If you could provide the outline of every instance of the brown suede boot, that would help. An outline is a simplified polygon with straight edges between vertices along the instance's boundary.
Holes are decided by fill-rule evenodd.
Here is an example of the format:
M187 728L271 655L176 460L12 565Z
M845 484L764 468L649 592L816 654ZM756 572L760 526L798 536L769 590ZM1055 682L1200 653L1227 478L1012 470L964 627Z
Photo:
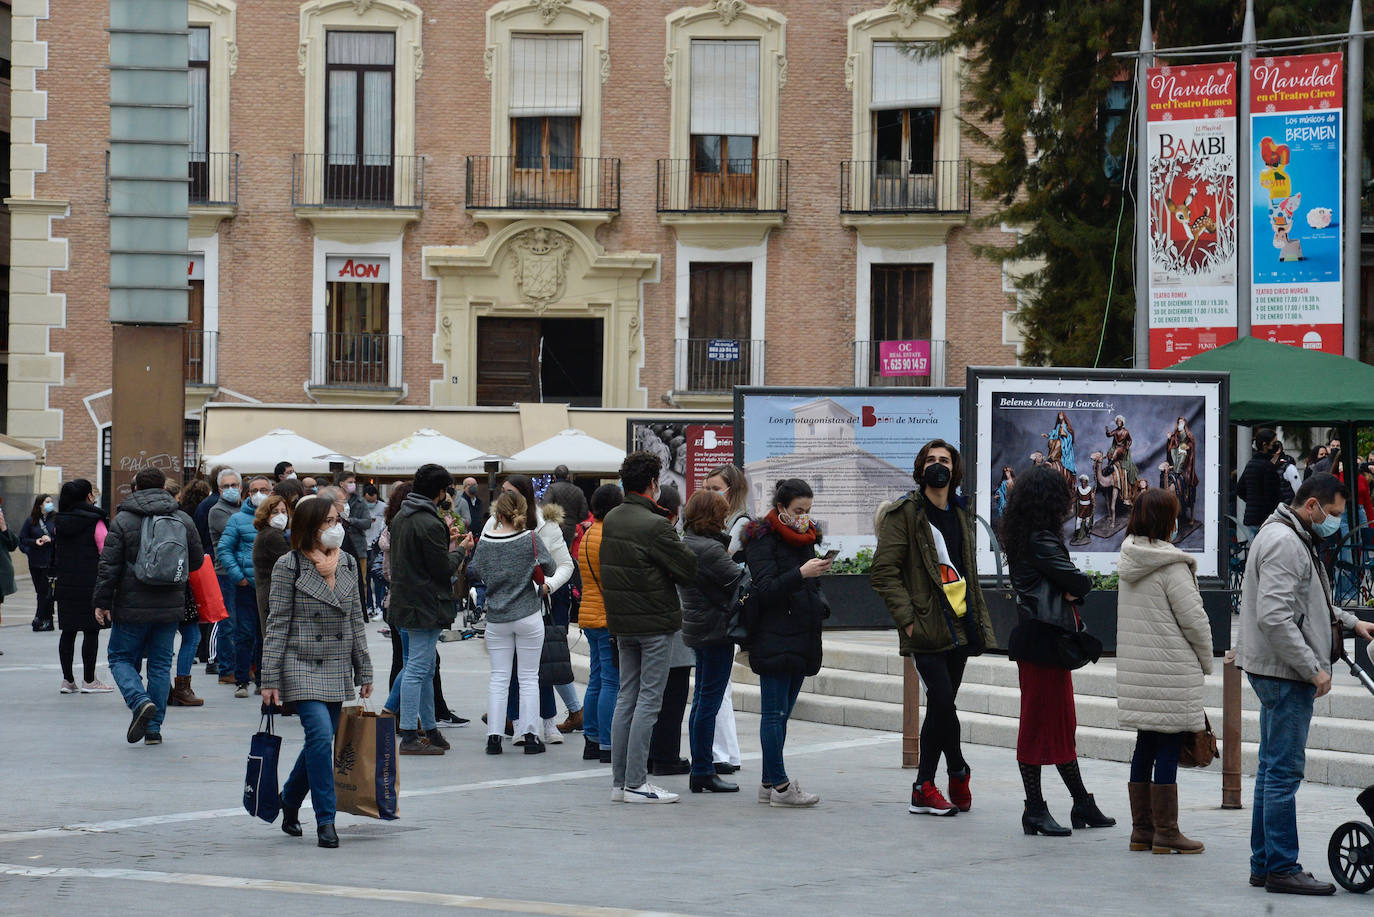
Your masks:
M168 702L169 706L195 707L204 705L204 700L192 692L190 676L176 676L173 687L170 693Z
M566 719L556 727L560 733L568 734L574 731L581 730L583 726L583 715L581 710L573 713L569 713Z
M1132 830L1128 847L1132 851L1147 851L1152 849L1154 833L1154 824L1152 815L1149 783L1129 782L1128 790L1132 819Z
M1187 838L1178 830L1178 790L1176 784L1163 785L1151 784L1149 788L1151 809L1154 823L1154 832L1152 842L1152 852L1156 854L1180 853L1189 854L1198 854L1205 850L1204 844Z

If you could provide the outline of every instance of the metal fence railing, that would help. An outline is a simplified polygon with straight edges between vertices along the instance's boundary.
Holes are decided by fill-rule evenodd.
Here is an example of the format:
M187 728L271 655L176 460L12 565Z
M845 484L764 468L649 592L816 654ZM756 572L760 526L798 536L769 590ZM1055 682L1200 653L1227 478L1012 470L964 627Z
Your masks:
M850 160L841 163L840 188L841 213L967 213L971 210L972 188L971 160L926 161L874 161Z
M686 392L715 394L730 393L735 385L761 384L763 380L765 340L713 338L692 338L675 340L675 372L678 389Z
M314 386L336 386L356 388L400 388L403 336L371 333L335 332L311 333L311 370L310 383Z
M621 170L619 158L586 158L543 156L533 159L511 156L467 156L465 180L465 200L467 209L619 211Z
M710 171L702 171L702 163L692 159L665 159L657 161L656 203L658 212L717 212L785 213L788 208L789 159L733 159L716 161Z
M191 206L238 206L239 153L198 152L192 151L188 157L189 188L188 201Z
M295 153L292 160L292 207L332 207L418 210L424 207L424 156L411 156Z
M855 385L864 386L884 386L943 387L946 383L946 365L947 343L940 340L907 342L853 341ZM883 359L884 343L888 343L888 360Z
M186 328L183 346L184 384L195 386L214 386L217 382L217 368L219 332L196 328Z

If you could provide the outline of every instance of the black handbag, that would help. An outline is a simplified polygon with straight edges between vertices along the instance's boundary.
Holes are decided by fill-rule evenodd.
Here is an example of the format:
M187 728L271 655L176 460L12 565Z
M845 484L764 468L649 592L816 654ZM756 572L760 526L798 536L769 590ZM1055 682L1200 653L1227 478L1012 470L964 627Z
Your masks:
M544 617L544 638L539 669L539 680L541 684L558 685L573 683L574 679L566 627L554 624L546 606Z
M752 583L751 572L745 567L736 586L729 606L730 610L726 634L731 641L743 649L747 649L751 641L750 628L750 618Z
M1008 641L1009 658L1028 662L1045 667L1072 671L1099 660L1103 649L1101 642L1091 634L1080 628L1078 616L1060 592L1047 579L1042 579L1031 593L1016 592L1017 603L1023 614L1023 619L1012 632Z
M248 813L270 823L275 820L282 807L278 785L278 766L282 738L273 732L273 713L267 712L263 715L265 729L260 720L260 730L251 737L243 794L243 806Z

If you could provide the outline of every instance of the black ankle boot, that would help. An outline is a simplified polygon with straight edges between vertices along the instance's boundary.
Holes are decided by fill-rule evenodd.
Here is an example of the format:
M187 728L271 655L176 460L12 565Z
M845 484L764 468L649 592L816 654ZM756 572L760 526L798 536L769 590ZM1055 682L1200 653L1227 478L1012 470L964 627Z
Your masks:
M715 774L703 777L693 775L689 779L689 786L692 793L708 792L713 793L732 793L739 792L738 784L725 781Z
M582 756L582 760L587 761L598 761L600 757L600 750L598 740L587 738L584 737L584 750Z
M337 848L339 845L339 840L335 828L333 824L322 825L317 827L318 846L322 848Z
M281 828L287 835L295 837L301 837L303 833L299 818L299 807L295 808L282 807L282 821Z
M1071 822L1073 829L1110 827L1116 825L1116 820L1104 815L1097 806L1093 794L1088 794L1084 797L1074 801L1071 811Z
M1042 834L1046 836L1071 836L1071 830L1058 824L1048 811L1047 805L1043 802L1034 805L1026 800L1022 818L1022 825L1024 833L1031 836L1038 834Z

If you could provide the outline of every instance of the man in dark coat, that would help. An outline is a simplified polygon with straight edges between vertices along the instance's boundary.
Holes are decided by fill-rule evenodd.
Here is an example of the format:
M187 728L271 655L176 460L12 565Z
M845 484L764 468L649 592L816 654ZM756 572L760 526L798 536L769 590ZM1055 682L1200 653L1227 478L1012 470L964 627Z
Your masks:
M553 482L546 491L542 502L546 504L553 503L559 505L563 510L563 519L560 526L567 544L571 547L575 536L576 527L590 514L586 497L581 488L571 482L569 468L565 465L559 465L553 472Z
M697 570L697 557L680 539L665 510L656 503L662 461L650 453L642 451L629 454L620 468L620 480L626 492L625 502L606 514L599 554L600 577L609 631L618 638L621 685L612 722L613 802L676 803L678 796L647 783L647 766L651 736L660 710L669 673L673 636L681 627L681 608L676 586L692 584Z
M159 516L173 516L185 526L189 570L199 569L206 555L192 519L179 509L175 499L165 489L165 475L157 468L147 468L134 477L132 496L121 504L109 530L98 566L93 603L96 617L101 624L113 623L107 653L110 671L133 716L125 738L131 743L161 744L161 727L170 690L174 640L185 609L186 584L152 585L139 580L134 573L145 518ZM140 663L147 658L147 683L140 674Z
M463 482L463 486L456 505L469 530L480 533L484 527L488 517L487 507L478 496L478 481L472 477L466 477Z

